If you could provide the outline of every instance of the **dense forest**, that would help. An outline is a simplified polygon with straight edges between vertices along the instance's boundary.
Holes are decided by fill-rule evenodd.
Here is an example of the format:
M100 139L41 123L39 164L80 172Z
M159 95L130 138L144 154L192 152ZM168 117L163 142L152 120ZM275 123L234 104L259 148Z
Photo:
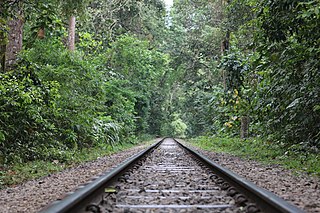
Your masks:
M248 138L253 137L299 152L319 153L320 141L320 2L316 0L175 0L170 11L161 0L64 0L7 0L1 1L0 34L0 164L38 160L66 160L70 152L92 147L114 146L119 143L132 143L147 135L184 137L211 136Z

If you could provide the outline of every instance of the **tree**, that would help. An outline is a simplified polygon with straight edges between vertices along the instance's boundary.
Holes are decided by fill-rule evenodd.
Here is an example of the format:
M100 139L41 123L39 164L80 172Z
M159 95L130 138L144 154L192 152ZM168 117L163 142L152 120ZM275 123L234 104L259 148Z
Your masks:
M158 99L151 99L157 94L159 94L158 85L165 72L168 70L168 56L155 49L149 49L149 40L141 40L129 35L124 35L119 37L117 41L113 43L111 48L108 53L109 57L108 65L119 78L125 81L124 87L133 92L135 100L136 126L136 133L149 133L149 121L155 118L149 116L157 116L152 112L156 111L150 108L152 107L160 107L156 103ZM162 95L161 93L160 100Z
M1 38L1 55L2 61L1 59L2 70L7 71L13 69L17 61L17 57L18 53L22 50L22 44L23 26L24 22L23 13L23 2L11 0L7 2L2 2L0 9L5 14L12 13L12 15L6 15L5 17L1 17L1 30L0 34ZM6 27L8 30L7 36L5 35Z
M130 0L122 1L114 0L110 1L100 0L95 0L89 4L86 10L86 17L90 20L79 24L81 30L91 33L95 39L102 41L104 47L108 47L109 44L114 41L120 36L127 33L133 34L143 39L148 38L151 46L162 40L165 22L164 20L165 16L165 8L163 2L160 0L152 1L148 0L138 1Z
M71 17L70 15L69 22L68 39L68 48L70 51L74 51L75 49L75 32L76 28L75 30L76 24L76 18L73 14Z
M5 56L6 48L7 38L6 31L6 27L5 23L6 23L5 19L2 17L0 17L0 69L1 71L5 71ZM0 13L2 13L2 9L0 9Z
M272 3L265 1L265 6L268 10L263 10L259 17L261 20L261 30L258 38L261 45L259 48L262 60L267 62L263 68L265 75L263 83L268 83L268 86L263 87L268 93L264 95L263 104L273 108L263 108L269 113L268 117L264 117L268 123L270 132L276 140L281 141L288 145L293 144L301 144L306 147L320 147L319 125L320 113L318 109L320 101L319 95L320 88L318 83L320 80L319 67L320 65L319 60L320 54L319 37L320 17L319 13L320 5L319 1L306 0L289 2L275 1Z
M175 72L169 78L175 79L171 89L173 100L171 105L172 115L176 112L187 125L189 135L197 135L210 132L213 118L208 116L208 102L215 87L221 80L220 71L217 67L217 62L221 54L220 45L224 35L221 27L223 19L221 19L223 11L220 1L204 1L182 0L175 2L171 11L172 23L168 30L167 39L162 47L165 51L169 52L173 59L171 65ZM171 119L180 118L173 115Z
M69 16L68 21L69 19L68 26L68 40L67 45L68 43L68 48L70 51L74 51L75 47L75 43L76 23L76 15L79 13L84 11L84 9L89 2L89 0L63 0L65 1L60 1L62 6L62 8L65 14Z
M320 6L319 1L308 0L300 1L270 1L234 0L228 8L231 14L229 19L234 26L232 39L236 50L248 56L246 60L249 65L249 70L245 75L245 83L250 90L246 88L249 101L247 106L251 113L254 127L261 135L267 136L274 141L283 144L288 147L301 147L298 149L304 149L312 147L319 147L319 124L315 121L319 119L319 107L320 99L316 94L319 90L319 65L319 14Z

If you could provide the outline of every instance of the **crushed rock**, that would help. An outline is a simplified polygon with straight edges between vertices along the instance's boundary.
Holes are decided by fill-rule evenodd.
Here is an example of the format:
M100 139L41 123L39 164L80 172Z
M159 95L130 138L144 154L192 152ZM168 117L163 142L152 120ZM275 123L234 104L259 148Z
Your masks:
M300 174L286 169L279 165L267 165L251 160L242 159L233 155L222 153L216 153L212 151L205 151L189 144L181 140L178 140L181 142L203 154L213 161L241 176L252 182L258 186L274 193L280 197L304 210L305 212L320 213L320 179L312 176L300 173Z
M2 213L37 212L55 200L64 198L67 193L75 190L81 185L85 184L91 180L93 176L99 175L115 166L130 156L137 153L146 147L144 146L139 146L128 150L92 161L80 165L45 177L26 182L22 184L0 190L0 204ZM207 156L207 157L261 187L271 191L286 200L298 206L307 212L320 213L320 195L319 178L302 174L297 176L292 172L278 165L266 165L250 160L246 160L227 154L204 151L198 148L192 147L196 150Z
M147 147L145 145L132 148L122 152L99 158L96 160L88 162L82 164L45 177L25 182L16 186L4 188L5 189L0 190L0 213L22 213L29 212L27 213L37 212L52 202L65 197L67 193L76 190L79 186L84 185L90 181L94 176L98 176L125 160L127 158L137 153Z

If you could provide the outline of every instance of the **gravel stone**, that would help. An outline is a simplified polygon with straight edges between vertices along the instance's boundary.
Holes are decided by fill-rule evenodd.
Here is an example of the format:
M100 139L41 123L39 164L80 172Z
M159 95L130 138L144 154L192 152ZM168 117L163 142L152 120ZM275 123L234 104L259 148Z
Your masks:
M265 165L252 160L245 160L229 154L221 153L217 153L210 151L206 151L190 145L182 140L177 140L182 143L203 154L213 161L241 176L252 182L258 186L274 193L285 200L297 206L307 212L316 213L320 213L320 186L319 188L320 178L300 173L301 174L286 169L279 165Z
M104 172L111 169L115 166L131 156L146 148L144 144L143 146L138 146L122 152L108 156L99 158L95 161L87 162L77 166L65 170L58 173L52 174L42 178L25 182L25 183L15 186L5 188L0 191L0 213L27 213L38 212L47 205L54 201L63 199L66 196L74 191L78 188L85 185L94 178L94 176L98 177Z
M181 148L173 139L165 139L158 147L140 161L144 163L140 167L135 166L126 173L110 186L111 190L118 186L119 190L106 193L102 204L103 208L99 212L124 212L126 208L131 212L151 212L155 213L166 212L202 212L229 212L238 213L243 212L242 207L236 204L236 200L231 196L227 196L227 191L222 188L218 181L211 177L213 172L197 160L189 153ZM245 206L246 202L241 202Z
M63 199L68 193L73 191L89 182L94 176L98 176L107 170L111 169L122 161L145 148L145 146L140 146L128 150L92 161L42 178L26 182L19 185L10 187L0 190L0 212L3 213L29 212L27 213L37 212L50 203L56 200ZM251 160L244 160L229 154L217 153L206 151L193 147L195 149L207 156L214 161L242 176L261 187L271 191L286 200L298 206L307 212L320 213L320 195L319 178L309 176L304 174L296 175L292 172L278 165L264 165ZM188 192L181 196L181 203L186 202L183 196L188 197ZM169 196L165 191L159 194L159 199L164 196ZM141 193L144 193L145 188L141 188ZM210 179L216 179L213 175ZM143 179L140 184L143 185Z

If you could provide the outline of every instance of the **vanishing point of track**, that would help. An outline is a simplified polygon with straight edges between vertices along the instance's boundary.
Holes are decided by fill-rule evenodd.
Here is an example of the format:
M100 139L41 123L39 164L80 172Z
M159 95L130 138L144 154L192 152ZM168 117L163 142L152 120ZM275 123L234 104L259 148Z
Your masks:
M105 213L103 212L247 212L251 213L260 212L304 212L271 193L254 185L228 170L213 162L191 149L182 145L172 138L165 138L141 152L125 161L113 170L108 172L85 186L77 190L62 200L55 202L42 211L47 213L78 212Z

